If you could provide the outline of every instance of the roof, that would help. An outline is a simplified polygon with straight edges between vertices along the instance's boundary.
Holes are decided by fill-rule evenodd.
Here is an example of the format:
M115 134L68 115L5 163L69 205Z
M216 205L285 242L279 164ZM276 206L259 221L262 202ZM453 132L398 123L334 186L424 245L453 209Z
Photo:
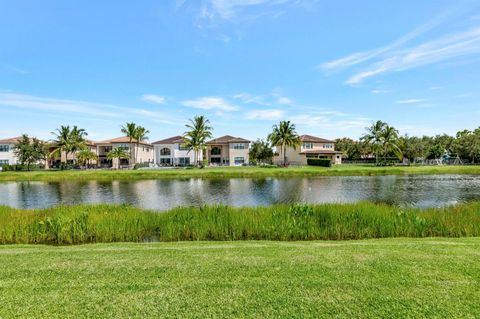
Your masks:
M309 135L301 135L300 138L301 141L304 142L308 142L325 143L335 143L334 141L325 139L323 138L313 136Z
M98 144L102 144L121 143L130 143L130 138L126 136L122 136L124 137L120 137L112 139L99 142L95 143ZM140 141L139 144L150 145L152 145L151 144L145 141ZM132 139L131 143L137 143L137 141L136 139Z
M157 141L151 144L180 144L184 143L184 138L181 136L175 136L173 137L172 137Z
M341 154L344 153L340 151L324 150L305 150L305 151L298 153L301 154Z
M219 144L238 143L247 143L251 142L249 140L238 137L230 136L231 135L227 135L214 139L213 139L206 143L208 144Z
M0 140L0 144L15 144L22 138L20 137L12 137L14 138L9 138Z

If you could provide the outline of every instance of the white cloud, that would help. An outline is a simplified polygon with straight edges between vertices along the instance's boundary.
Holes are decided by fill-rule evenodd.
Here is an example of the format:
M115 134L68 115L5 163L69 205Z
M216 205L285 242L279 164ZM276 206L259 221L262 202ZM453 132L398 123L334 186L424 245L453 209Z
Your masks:
M366 79L382 73L403 71L414 68L435 63L441 62L446 60L480 53L480 28L474 28L467 31L459 33L451 34L426 42L415 47L391 52L381 60L371 65L365 70L353 75L347 80L346 84L356 84L361 82Z
M203 14L208 16L213 14L217 15L222 19L231 21L236 19L246 8L253 7L257 7L263 5L267 5L270 9L275 6L298 2L298 0L206 0L203 9L204 10ZM209 15L204 12L209 10L209 8L212 11Z
M383 54L387 52L400 47L409 41L414 39L437 26L443 19L442 17L438 17L438 18L410 32L393 42L383 47L368 51L354 53L348 56L335 60L321 64L320 68L326 71L338 70L353 66L360 63L365 62Z
M2 67L7 70L15 73L24 75L29 73L28 71L17 67L9 64L3 64Z
M163 96L151 94L146 94L141 96L141 100L154 103L161 104L165 104L166 102L166 98Z
M265 97L260 95L253 95L249 93L240 93L233 96L234 99L238 99L242 101L243 103L248 104L253 104L264 105L266 106L272 104L269 102L265 101Z
M390 90L376 89L371 90L371 93L374 94L382 94L390 92Z
M237 106L233 105L224 99L220 97L203 97L192 100L186 100L182 102L182 105L189 107L206 110L214 110L221 111L230 112L238 110Z
M283 94L281 89L277 88L273 90L272 95L276 100L276 103L285 105L289 105L293 104L293 101L289 98L287 97Z
M267 109L263 110L253 110L247 113L247 119L254 120L276 120L280 119L284 116L285 112L283 110L275 109Z
M399 100L395 102L398 104L415 104L420 103L425 101L425 99L408 99L404 100Z
M4 93L0 92L0 106L28 110L41 111L41 114L67 114L69 117L82 115L97 119L102 118L110 119L112 118L123 119L133 115L140 116L152 121L167 124L177 124L181 122L173 118L168 114L164 114L147 110L100 103L72 100L40 97L23 94L13 93Z

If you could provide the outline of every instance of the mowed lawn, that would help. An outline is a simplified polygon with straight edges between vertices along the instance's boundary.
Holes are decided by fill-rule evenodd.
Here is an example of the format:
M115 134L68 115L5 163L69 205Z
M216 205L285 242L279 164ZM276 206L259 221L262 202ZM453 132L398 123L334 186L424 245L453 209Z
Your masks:
M330 167L305 166L277 167L210 167L202 169L196 168L190 168L134 170L92 170L46 171L14 172L0 172L0 181L80 181L97 180L101 181L120 180L170 179L181 178L245 178L323 176L370 176L393 175L426 174L467 174L480 175L480 165L456 166L410 166L378 167L370 165L355 165L343 164Z
M423 317L448 318L477 317L480 313L480 238L445 239L441 238L413 239L397 239L348 241L282 242L261 241L152 243L144 244L102 244L60 247L27 245L0 246L0 318L21 317L50 318L103 317L158 317L196 318L226 317L251 318L361 317L366 318L382 317L387 318Z

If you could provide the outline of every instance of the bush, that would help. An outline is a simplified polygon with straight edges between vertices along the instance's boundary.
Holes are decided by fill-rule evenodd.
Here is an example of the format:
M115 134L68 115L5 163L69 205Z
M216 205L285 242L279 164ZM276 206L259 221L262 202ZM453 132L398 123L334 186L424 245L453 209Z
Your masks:
M133 169L135 170L141 168L146 168L150 167L150 163L148 162L145 162L141 163L137 163L135 164Z
M0 170L5 172L8 171L27 171L28 169L27 165L18 164L8 165L10 164L5 164L1 166L2 169ZM45 168L41 165L35 164L31 164L33 165L30 165L29 170L39 170Z
M331 160L327 159L307 159L307 165L315 166L330 167L332 166L332 164Z

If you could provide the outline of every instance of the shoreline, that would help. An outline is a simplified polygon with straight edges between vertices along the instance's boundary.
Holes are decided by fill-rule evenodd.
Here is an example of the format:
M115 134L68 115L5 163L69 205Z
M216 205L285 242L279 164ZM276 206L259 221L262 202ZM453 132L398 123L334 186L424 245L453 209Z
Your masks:
M175 179L204 178L255 178L278 177L306 177L329 176L376 176L399 175L434 175L449 174L472 175L480 175L480 165L458 166L404 166L384 167L353 165L345 164L329 168L306 166L282 168L244 167L231 167L176 169L126 170L95 170L49 171L9 172L0 172L0 182L23 181L83 181L96 180L100 181L121 180Z

